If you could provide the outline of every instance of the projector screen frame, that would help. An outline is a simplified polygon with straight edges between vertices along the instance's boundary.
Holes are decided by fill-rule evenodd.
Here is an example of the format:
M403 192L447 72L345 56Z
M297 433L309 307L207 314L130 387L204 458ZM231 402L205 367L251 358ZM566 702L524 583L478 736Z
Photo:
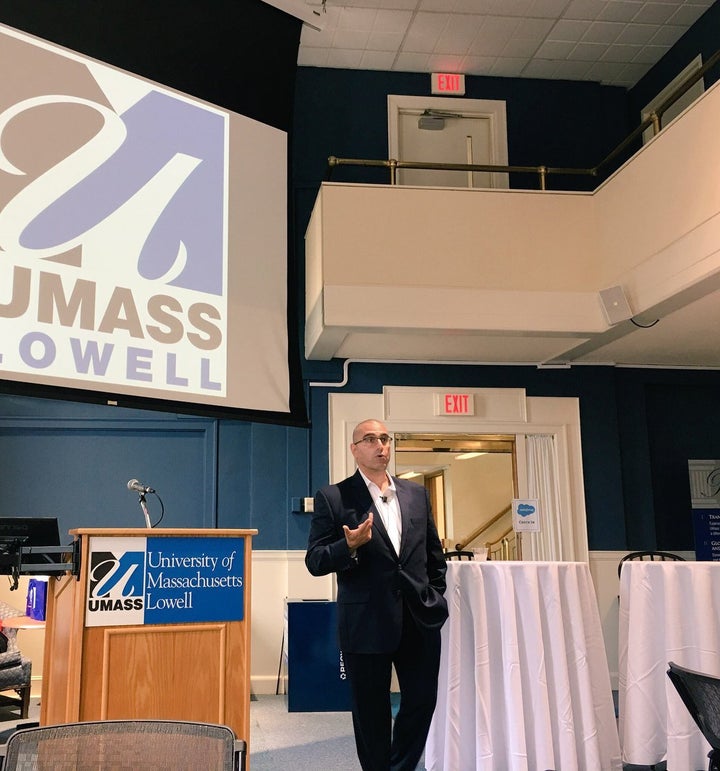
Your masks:
M56 378L46 379L30 373L3 372L0 365L0 393L83 402L133 409L146 409L164 412L304 426L308 425L302 388L302 379L299 359L296 284L294 278L294 263L289 254L291 240L286 236L290 230L287 177L289 166L286 150L282 163L283 167L282 199L283 205L283 266L285 270L283 319L286 349L284 354L286 370L277 386L287 391L287 409L264 409L262 404L258 406L212 399L198 400L193 393L176 393L165 399L163 394L140 387L126 388L116 383L109 383L103 389L103 383L95 381L73 382L61 382ZM202 95L191 96L172 87L159 84L147 72L139 75L123 69L125 75L141 78L164 92L204 102ZM254 367L253 356L244 355L227 361L228 371L240 367ZM112 69L117 67L70 49L64 53ZM243 120L264 121L235 112L233 108L206 103L210 107L226 111ZM91 3L77 2L77 6L86 12L93 7ZM45 47L63 50L56 43L40 40ZM271 123L279 123L274 115ZM270 122L267 127L275 128Z

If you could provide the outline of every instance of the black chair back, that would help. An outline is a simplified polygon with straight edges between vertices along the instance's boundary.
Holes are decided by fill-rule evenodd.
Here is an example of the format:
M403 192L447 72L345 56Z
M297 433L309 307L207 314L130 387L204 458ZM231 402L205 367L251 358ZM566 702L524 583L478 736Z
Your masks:
M626 554L620 561L618 567L618 577L620 576L621 570L624 563L631 560L658 561L685 561L683 557L679 555L670 552L653 550L647 550L643 551L636 551Z
M708 756L710 759L708 771L720 771L720 677L710 675L685 668L669 661L667 674L677 691L693 719L712 748Z
M474 560L474 555L472 551L456 550L444 552L445 559L450 560L454 559L459 560L465 559L470 560Z

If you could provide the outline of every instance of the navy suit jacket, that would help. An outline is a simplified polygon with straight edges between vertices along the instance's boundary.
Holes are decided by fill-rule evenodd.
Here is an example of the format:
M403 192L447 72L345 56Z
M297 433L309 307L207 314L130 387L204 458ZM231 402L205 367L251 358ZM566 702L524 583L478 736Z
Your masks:
M438 629L447 618L447 604L444 598L446 563L433 519L428 496L424 487L408 481L394 478L402 520L400 555L396 554L364 480L359 472L337 484L324 487L316 493L305 563L311 574L318 576L336 572L338 587L338 631L341 650L355 653L389 653L397 648L401 636L404 604L408 608L420 628ZM371 540L357 550L355 557L351 556L342 527L357 528L371 510L374 516Z

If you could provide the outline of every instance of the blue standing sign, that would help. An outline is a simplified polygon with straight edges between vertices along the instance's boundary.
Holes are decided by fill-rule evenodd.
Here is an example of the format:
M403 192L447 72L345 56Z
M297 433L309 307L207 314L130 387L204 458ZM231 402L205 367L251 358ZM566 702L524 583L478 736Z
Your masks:
M720 561L720 460L688 460L689 470L696 560L713 561Z

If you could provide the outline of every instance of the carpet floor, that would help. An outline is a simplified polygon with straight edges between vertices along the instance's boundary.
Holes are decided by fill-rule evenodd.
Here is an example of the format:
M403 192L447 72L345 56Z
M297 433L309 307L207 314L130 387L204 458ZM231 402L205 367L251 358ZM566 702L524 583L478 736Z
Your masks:
M332 769L336 771L361 771L356 756L350 712L288 712L285 696L259 695L251 702L250 713L251 722L250 765L252 771L279 771L287 769L294 771L317 771L321 769Z

